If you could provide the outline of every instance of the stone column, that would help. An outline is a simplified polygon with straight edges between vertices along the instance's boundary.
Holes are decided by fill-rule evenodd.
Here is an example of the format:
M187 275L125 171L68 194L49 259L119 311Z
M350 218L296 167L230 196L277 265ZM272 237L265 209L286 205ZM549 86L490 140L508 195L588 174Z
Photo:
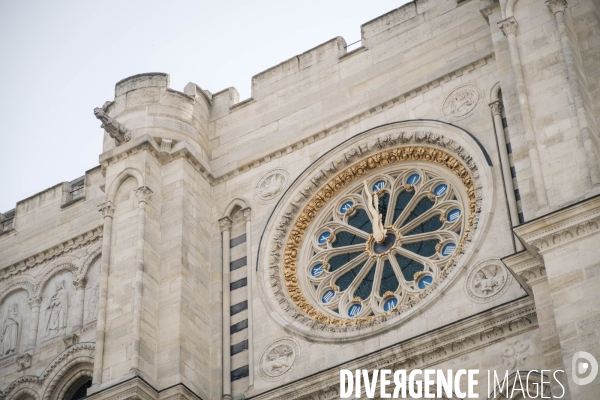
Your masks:
M73 282L74 286L76 286L76 290L75 303L73 308L74 322L72 332L78 331L83 328L84 310L85 292L85 288L87 280L84 276L78 280Z
M552 394L555 398L569 398L567 379L565 373L557 373L556 378L560 380L560 385L554 378L554 371L559 370L566 371L562 357L560 340L554 312L554 308L549 285L546 274L546 270L541 260L527 252L519 252L502 260L522 286L533 298L535 303L542 346L542 351L545 363L543 370L550 370L549 377ZM565 392L563 397L563 389Z
M146 220L146 207L152 192L148 187L143 186L135 190L135 194L138 201L138 214L136 266L134 282L134 297L133 320L132 359L132 365L130 370L138 374L140 365L141 322L143 303L144 257L145 234Z
M222 381L223 391L222 400L231 400L231 377L230 320L230 231L232 223L231 218L225 217L219 220L219 224L222 236L222 272L223 302L222 325Z
M96 327L96 338L94 362L93 377L93 385L100 385L102 382L103 360L106 323L107 293L108 295L108 273L110 261L112 226L115 207L111 201L107 201L99 206L99 211L102 212L104 219L100 273L99 292L97 320Z
M246 222L245 230L246 234L247 269L247 283L248 305L247 316L248 314L248 351L249 363L248 361L249 369L249 387L253 387L253 358L254 354L253 349L253 299L252 295L253 283L253 270L252 255L251 232L251 208L242 209Z
M31 308L31 321L29 329L28 340L26 350L31 350L36 348L37 342L37 336L39 320L40 308L42 299L39 297L33 297L28 300L28 303Z
M514 17L510 17L498 23L499 28L507 38L513 73L515 79L521 114L528 148L532 171L532 175L538 204L538 209L542 209L548 206L547 196L537 146L537 142L533 126L527 92L524 80L520 56L516 38L517 22Z
M593 186L600 185L600 171L596 154L592 140L592 135L588 121L588 114L585 108L575 61L575 52L573 44L567 31L567 27L564 13L568 3L564 0L547 0L546 4L554 15L557 25L561 47L561 52L566 66L567 78L576 111L586 158L587 165L590 172L591 181Z
M512 178L504 131L501 114L502 112L502 107L499 99L489 104L492 112L499 150L500 159L506 194L508 202L510 220L512 225L515 226L519 224L517 205ZM522 247L519 242L520 247L518 251L522 250Z
M536 305L545 306L552 309L559 343L554 340L549 345L559 348L555 356L561 356L565 372L571 399L600 399L600 378L582 385L582 380L590 374L579 374L576 367L579 361L586 362L583 352L589 353L596 360L600 360L600 278L599 272L600 267L600 195L594 197L559 210L514 228L514 231L524 244L529 254L542 261L545 268L548 290L543 288L534 290ZM542 325L540 323L540 332L544 335Z

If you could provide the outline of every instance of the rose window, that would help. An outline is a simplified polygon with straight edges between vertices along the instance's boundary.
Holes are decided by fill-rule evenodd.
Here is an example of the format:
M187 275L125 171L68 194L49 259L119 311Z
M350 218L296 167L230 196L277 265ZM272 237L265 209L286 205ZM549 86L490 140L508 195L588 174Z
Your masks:
M466 226L465 211L468 216L468 199L464 188L457 179L442 168L421 163L412 168L395 166L376 170L367 180L354 182L341 192L323 208L307 232L299 254L298 273L304 293L309 292L309 301L333 317L360 318L385 313L398 307L419 294L439 278L441 273L450 262L459 245Z

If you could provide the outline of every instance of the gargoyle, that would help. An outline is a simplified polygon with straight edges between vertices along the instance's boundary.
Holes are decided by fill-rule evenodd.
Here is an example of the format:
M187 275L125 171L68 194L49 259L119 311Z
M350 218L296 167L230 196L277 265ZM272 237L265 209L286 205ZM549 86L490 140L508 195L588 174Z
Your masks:
M111 138L115 139L116 144L117 146L123 143L123 142L130 141L132 137L132 131L119 122L114 118L109 116L102 108L94 108L94 114L102 123L101 128L105 129L109 134Z

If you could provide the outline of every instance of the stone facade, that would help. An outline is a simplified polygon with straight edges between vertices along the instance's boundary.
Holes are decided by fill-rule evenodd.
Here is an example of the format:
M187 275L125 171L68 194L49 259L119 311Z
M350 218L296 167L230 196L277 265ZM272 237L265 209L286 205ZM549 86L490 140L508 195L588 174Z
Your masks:
M600 4L594 0L417 0L362 25L362 46L348 52L344 38L337 37L252 77L252 97L241 102L235 87L213 94L190 82L181 93L170 88L167 74L154 73L132 76L116 83L115 98L93 111L106 133L98 166L72 182L61 183L20 202L0 218L0 399L79 399L87 392L88 399L338 399L340 369L479 369L479 398L488 398L486 372L565 370L548 390L571 399L599 399L600 379L578 386L571 361L582 350L600 359L600 196ZM440 175L456 195L445 200L433 185L425 197L436 204L459 204L456 224L448 207L435 216L449 231L438 236L431 265L406 278L403 288L370 295L372 312L353 319L324 308L309 294L320 289L308 272L309 243L328 249L344 235L338 229L321 243L309 236L336 219L321 217L344 199L355 199L339 212L342 223L356 213L362 181L385 175L388 183L415 170L433 180ZM326 259L313 275L334 273L333 257ZM415 193L420 184L415 177L401 186L398 193ZM402 226L383 226L401 243L410 235L400 234ZM351 296L346 300L364 312L367 299ZM345 292L334 282L326 301ZM377 199L386 197L385 183L373 187ZM369 258L386 259L373 247L367 243ZM427 274L431 279L420 290L417 284ZM388 309L380 305L395 298Z

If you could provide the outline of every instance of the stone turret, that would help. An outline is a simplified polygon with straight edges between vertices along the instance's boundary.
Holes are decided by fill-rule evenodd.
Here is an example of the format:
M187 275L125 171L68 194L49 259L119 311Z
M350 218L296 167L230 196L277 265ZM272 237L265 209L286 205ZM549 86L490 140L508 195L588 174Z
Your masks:
M192 83L187 84L184 93L169 89L169 75L164 73L146 73L125 78L116 84L114 101L105 103L102 108L109 118L113 118L126 129L131 130L131 140L148 133L158 143L165 141L165 150L180 142L185 141L206 161L206 151L208 144L208 118L212 95ZM104 126L107 131L104 140L103 151L109 151L124 141L114 139L103 119Z

